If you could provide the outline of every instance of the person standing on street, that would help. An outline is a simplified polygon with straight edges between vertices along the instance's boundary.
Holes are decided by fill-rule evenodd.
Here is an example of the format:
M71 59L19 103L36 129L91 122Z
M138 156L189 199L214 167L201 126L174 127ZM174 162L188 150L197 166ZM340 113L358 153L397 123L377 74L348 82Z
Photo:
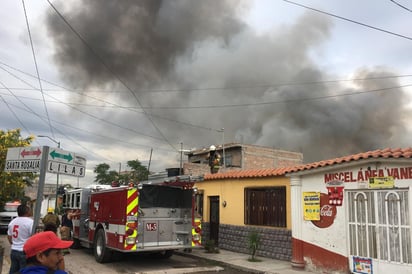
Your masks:
M60 225L60 220L58 215L54 214L54 209L50 207L49 209L48 207L48 213L43 217L42 221L45 226L50 223L54 224L58 229Z
M70 240L71 238L71 234L73 225L70 214L72 213L70 209L65 209L65 213L62 216L60 232L61 238L63 240Z
M35 234L27 240L24 246L24 253L26 254L27 262L27 266L19 271L20 274L45 274L49 273L60 274L66 274L69 272L59 269L59 266L64 259L62 250L70 247L73 243L73 241L64 241L58 238L58 236L54 232L50 231L45 231Z
M26 242L32 234L33 223L33 219L31 217L31 208L25 205L20 205L17 209L18 216L9 223L8 227L7 236L8 240L11 245L11 252L10 256L11 260L10 270L9 273L12 274L18 271L22 268L26 266L26 259L25 255L23 251L23 247Z

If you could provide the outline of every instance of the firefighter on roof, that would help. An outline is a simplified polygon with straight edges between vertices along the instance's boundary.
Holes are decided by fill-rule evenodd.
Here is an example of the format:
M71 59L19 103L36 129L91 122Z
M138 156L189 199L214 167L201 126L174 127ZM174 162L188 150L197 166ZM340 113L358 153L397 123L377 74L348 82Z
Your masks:
M211 146L210 147L210 151L208 157L209 164L210 168L210 171L212 174L217 173L220 167L220 161L221 157L219 153L216 151L216 147L213 145Z

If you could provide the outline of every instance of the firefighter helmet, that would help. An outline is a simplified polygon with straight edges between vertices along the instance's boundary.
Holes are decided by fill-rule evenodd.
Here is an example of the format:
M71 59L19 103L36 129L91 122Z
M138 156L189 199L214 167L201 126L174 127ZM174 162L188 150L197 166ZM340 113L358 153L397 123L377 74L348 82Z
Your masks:
M51 207L49 207L47 211L49 213L54 213L54 209Z
M211 145L210 148L211 151L215 151L216 149L217 148L213 145Z

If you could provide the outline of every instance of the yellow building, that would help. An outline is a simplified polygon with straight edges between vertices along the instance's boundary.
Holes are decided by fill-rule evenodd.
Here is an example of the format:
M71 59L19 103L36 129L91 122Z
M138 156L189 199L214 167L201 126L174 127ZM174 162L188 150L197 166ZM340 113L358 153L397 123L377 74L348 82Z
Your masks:
M204 181L195 184L198 189L197 202L197 210L202 219L203 234L202 239L204 244L212 239L218 247L239 252L249 253L249 236L253 233L258 233L260 238L260 244L257 255L285 260L291 260L291 211L289 178L285 177L285 173L291 168L274 168L268 169L234 171L205 175Z

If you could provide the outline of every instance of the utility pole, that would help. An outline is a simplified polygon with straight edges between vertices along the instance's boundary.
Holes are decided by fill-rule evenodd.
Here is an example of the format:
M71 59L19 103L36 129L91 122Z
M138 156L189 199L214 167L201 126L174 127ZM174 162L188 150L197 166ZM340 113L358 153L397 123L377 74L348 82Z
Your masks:
M217 131L222 133L222 151L223 163L223 167L226 167L225 158L225 143L224 128L219 129L221 130L217 130Z
M183 161L182 163L183 159L183 142L179 143L181 144L180 155L180 164L179 175L182 175Z

